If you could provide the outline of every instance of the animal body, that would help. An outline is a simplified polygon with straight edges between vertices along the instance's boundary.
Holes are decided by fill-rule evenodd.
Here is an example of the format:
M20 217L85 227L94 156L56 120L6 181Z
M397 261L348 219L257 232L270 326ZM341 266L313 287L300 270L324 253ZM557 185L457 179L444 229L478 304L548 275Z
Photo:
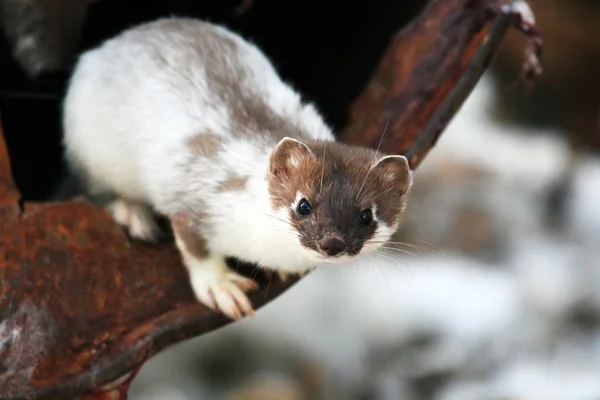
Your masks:
M246 292L256 287L255 282L234 272L224 263L227 256L285 273L301 273L323 264L345 262L363 254L371 253L387 242L399 225L413 179L406 157L337 143L332 132L314 106L303 101L300 95L280 78L274 66L255 45L222 26L189 18L165 18L133 27L80 56L71 79L64 105L64 144L67 161L86 185L89 196L108 196L113 200L106 206L118 224L139 240L156 240L161 233L155 221L156 214L168 217L196 297L204 304L236 319L254 313Z

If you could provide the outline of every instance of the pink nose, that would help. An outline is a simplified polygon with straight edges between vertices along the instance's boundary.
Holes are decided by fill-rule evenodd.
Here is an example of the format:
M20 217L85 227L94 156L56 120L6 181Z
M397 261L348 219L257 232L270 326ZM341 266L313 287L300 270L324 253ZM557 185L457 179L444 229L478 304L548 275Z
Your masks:
M328 238L321 241L320 246L325 253L330 256L334 256L342 252L345 248L345 243L339 239L335 238Z

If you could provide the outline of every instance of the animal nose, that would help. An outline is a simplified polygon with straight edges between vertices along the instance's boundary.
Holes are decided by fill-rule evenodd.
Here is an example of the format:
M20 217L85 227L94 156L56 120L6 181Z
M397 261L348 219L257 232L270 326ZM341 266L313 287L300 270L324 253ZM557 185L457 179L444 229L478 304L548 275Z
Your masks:
M335 238L328 238L321 241L320 246L325 253L330 256L334 256L342 252L345 248L345 243L339 239Z

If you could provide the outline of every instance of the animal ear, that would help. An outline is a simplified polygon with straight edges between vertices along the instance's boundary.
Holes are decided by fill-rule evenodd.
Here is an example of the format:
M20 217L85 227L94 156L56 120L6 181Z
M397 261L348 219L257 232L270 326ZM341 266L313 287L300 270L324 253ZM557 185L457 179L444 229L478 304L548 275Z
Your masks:
M388 155L379 159L374 166L374 169L378 170L384 181L389 183L395 187L400 194L406 193L413 183L412 174L409 163L406 157L401 155Z
M277 144L270 157L270 172L275 175L278 175L300 165L304 160L316 158L314 154L306 144L296 139L285 137Z

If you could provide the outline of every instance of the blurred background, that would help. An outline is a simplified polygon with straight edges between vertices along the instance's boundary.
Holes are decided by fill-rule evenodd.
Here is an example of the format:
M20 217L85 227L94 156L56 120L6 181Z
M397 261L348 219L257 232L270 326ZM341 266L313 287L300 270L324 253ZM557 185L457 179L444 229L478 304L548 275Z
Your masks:
M339 269L317 270L275 301L258 312L256 317L170 348L149 361L131 386L131 400L245 399L468 400L594 400L600 398L600 104L600 2L584 0L529 0L544 38L543 73L530 93L517 83L525 42L518 33L508 34L493 64L418 170L404 224L396 240L406 244ZM61 2L64 25L41 24L43 35L14 15L23 15L16 1L1 0L4 31L0 108L19 187L29 199L50 199L65 175L60 160L59 102L50 99L61 96L74 54L133 23L173 12L204 16L224 22L251 36L275 59L283 74L320 106L333 126L342 127L348 104L359 94L392 34L420 12L424 1L382 1L369 12L336 2L311 2L289 9L291 3L255 0L245 12L236 1L210 2L146 2L144 8L109 0L92 2L86 13ZM44 54L43 50L19 51L17 30L29 27L31 37L64 38L56 43L72 43ZM46 142L45 151L34 153L27 141ZM38 115L36 127L30 117Z

